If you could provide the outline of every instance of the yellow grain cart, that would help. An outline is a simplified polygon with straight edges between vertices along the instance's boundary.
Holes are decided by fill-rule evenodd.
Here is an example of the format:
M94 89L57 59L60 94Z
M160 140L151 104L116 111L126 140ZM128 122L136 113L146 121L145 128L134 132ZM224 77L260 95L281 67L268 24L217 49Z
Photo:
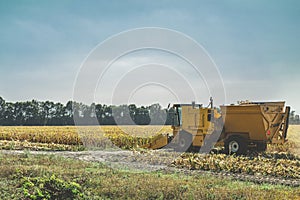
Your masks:
M254 148L259 151L265 151L268 143L282 143L286 142L288 123L290 108L284 106L285 102L243 102L237 105L221 106L221 111L223 116L224 128L222 135L224 143L225 150L228 152L240 153L244 153L248 148Z

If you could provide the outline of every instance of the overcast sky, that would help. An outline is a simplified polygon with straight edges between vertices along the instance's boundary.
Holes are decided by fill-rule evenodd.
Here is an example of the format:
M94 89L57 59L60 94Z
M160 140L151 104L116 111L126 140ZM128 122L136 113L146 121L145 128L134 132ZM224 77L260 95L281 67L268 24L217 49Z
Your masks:
M292 1L239 1L235 0L219 1L137 1L36 1L28 1L0 1L0 96L9 101L21 101L34 99L58 101L64 103L73 98L73 89L80 67L84 60L95 47L106 39L123 31L131 29L146 27L158 27L170 29L180 32L194 39L206 50L218 68L223 81L226 93L226 103L235 103L239 100L251 100L255 101L274 100L285 100L298 114L300 111L299 94L300 80L300 2L296 0ZM143 86L149 95L139 91L139 85L135 88L131 86L132 90L127 92L131 94L129 103L145 104L160 102L164 107L167 102L179 100L171 90L165 89L158 84ZM147 63L156 63L157 52L139 52L115 63L115 71L127 65L138 65L132 62L132 58L143 60ZM197 93L206 104L210 95L206 88L199 87ZM169 59L171 65L184 75L185 69L180 69L180 65L173 59ZM122 74L116 75L113 70L105 78L118 80ZM201 81L197 81L187 74L185 78L193 80L190 84L203 85ZM96 97L97 103L109 103L108 99ZM126 93L126 89L116 90L115 96ZM96 93L106 97L108 91L101 90ZM177 89L183 91L184 83ZM170 55L160 54L161 57L166 58ZM128 103L121 100L115 103ZM186 97L184 101L190 100Z

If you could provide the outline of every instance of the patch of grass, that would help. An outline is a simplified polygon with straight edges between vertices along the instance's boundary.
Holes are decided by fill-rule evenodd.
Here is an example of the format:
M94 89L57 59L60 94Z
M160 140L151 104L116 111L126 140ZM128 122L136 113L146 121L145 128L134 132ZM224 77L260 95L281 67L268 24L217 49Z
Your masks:
M26 198L35 200L38 199L59 199L62 197L67 200L79 199L84 196L83 195L80 185L74 182L68 182L58 178L54 175L51 176L51 177L23 178L22 183L22 187L23 193Z
M68 159L56 156L40 155L16 155L0 154L0 199L30 199L24 192L24 188L28 190L29 194L33 194L37 197L44 195L47 200L47 194L58 190L45 190L45 184L52 180L55 187L57 185L70 195L74 195L78 199L181 199L284 199L300 199L300 188L296 188L264 184L260 185L252 183L233 181L227 178L219 178L198 174L193 176L180 173L166 173L162 171L154 172L148 172L121 170L112 169L101 163L90 163L72 159ZM64 192L56 199L65 199Z

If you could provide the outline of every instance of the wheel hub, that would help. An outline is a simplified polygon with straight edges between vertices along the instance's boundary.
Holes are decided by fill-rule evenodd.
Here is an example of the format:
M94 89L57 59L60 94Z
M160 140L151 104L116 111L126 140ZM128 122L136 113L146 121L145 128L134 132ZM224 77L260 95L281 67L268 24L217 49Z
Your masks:
M231 141L229 144L229 151L233 153L235 153L239 150L239 146L238 142L234 141Z

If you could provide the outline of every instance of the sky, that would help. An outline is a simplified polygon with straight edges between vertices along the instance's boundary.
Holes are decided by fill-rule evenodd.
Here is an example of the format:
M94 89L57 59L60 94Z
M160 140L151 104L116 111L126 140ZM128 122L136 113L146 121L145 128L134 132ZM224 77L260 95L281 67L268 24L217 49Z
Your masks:
M74 99L74 89L84 63L100 44L125 31L147 27L157 27L178 32L191 38L203 47L215 65L221 78L225 99L219 98L216 103L235 103L240 100L263 101L274 101L283 100L300 114L300 95L299 91L300 81L300 2L296 0L278 1L257 0L241 1L236 0L218 1L200 1L196 0L178 1L161 0L161 1L116 0L108 1L82 1L78 0L68 1L38 1L22 0L8 1L0 0L0 96L8 101L47 100L65 103L69 100ZM160 103L165 107L168 102L200 100L206 105L211 94L204 81L205 77L197 78L188 68L188 64L168 53L152 50L145 50L138 52L134 52L115 61L103 80L108 80L105 85L95 85L94 100L98 103L132 103L141 104ZM128 74L132 67L139 65L148 65L148 69L141 67L132 73ZM139 81L137 76L145 76L148 82ZM118 43L113 46L106 51L112 51L118 48ZM194 94L188 88L190 84L195 89ZM151 77L161 77L151 82ZM84 92L78 96L88 96ZM168 84L173 84L171 90ZM165 66L172 66L171 70Z

